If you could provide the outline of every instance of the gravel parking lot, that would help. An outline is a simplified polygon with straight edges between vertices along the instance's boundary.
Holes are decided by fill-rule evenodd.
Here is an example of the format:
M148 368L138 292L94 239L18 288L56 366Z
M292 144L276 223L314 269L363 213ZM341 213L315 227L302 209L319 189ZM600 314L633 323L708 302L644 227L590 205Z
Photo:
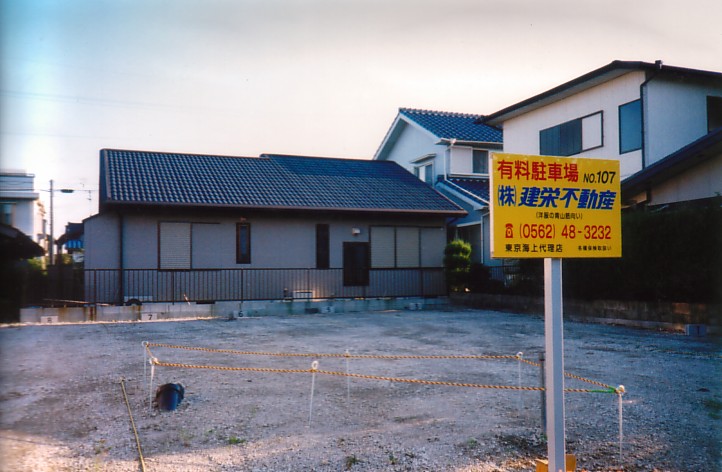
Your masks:
M371 358L263 356L151 347L153 355L163 362L243 368L306 370L317 360L320 370L347 372L374 376L496 386L540 386L539 368L513 359L421 359L412 356L488 355L513 356L522 351L524 359L536 361L544 346L542 317L475 310L390 312L134 323L2 326L1 330L0 447L3 471L140 471L137 448L120 383L124 382L148 471L372 471L534 471L534 459L547 456L540 416L541 393L533 391L422 384L305 373L155 367L154 383L181 382L187 391L178 411L162 413L149 408L148 369L144 363L143 341L214 349L282 353L349 353L353 355L405 355L411 358ZM618 395L607 393L568 393L566 397L566 449L578 457L578 471L722 471L722 351L718 339L565 321L565 367L568 372L612 386L623 385L623 456L619 454ZM600 388L568 377L567 388Z

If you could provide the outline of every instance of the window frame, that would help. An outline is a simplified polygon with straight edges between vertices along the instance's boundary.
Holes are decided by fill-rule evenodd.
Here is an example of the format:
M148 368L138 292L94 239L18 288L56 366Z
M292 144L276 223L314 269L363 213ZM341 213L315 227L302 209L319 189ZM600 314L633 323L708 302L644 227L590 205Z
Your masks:
M641 99L636 99L618 106L618 123L619 145L619 155L624 154L642 149L643 145L643 130L642 107L642 103ZM639 125L639 131L638 138L639 142L637 146L627 147L623 147L623 108L634 104L638 104L639 109L638 113Z
M425 161L425 162L415 165L414 170L414 175L421 180L429 185L433 185L434 175L434 162ZM424 169L424 174L422 179L421 172L422 169Z
M5 201L0 203L0 207L2 208L0 215L0 222L4 223L10 226L14 226L15 220L16 209L17 203L12 201Z
M251 239L252 235L251 230L251 223L247 222L236 223L236 264L251 264ZM245 229L245 241L240 240L243 234L242 229Z
M398 225L373 225L369 227L370 235L369 241L370 257L369 261L371 269L414 269L427 267L423 263L428 257L424 249L426 240L425 232L445 229L440 226ZM381 256L375 251L381 248L386 249L385 258ZM409 242L409 232L415 232L415 241ZM383 241L381 245L377 242L377 237ZM412 252L408 251L410 245ZM414 263L409 263L410 259Z
M478 149L472 148L472 174L487 175L489 174L489 150L485 149ZM484 163L483 167L485 171L478 171L476 167L476 162L477 162L476 158L475 153L485 153L485 158L483 158Z
M320 224L316 224L316 269L330 269L330 224Z
M722 127L722 96L707 95L706 100L706 108L707 128L707 132L709 133L721 127ZM718 125L713 126L713 122Z
M604 146L604 111L601 110L543 129L539 131L539 154L550 156L562 156L566 157L575 155ZM595 116L599 114L599 144L584 148L584 120ZM573 145L572 149L563 149L571 146L564 139L563 133L572 131ZM545 139L545 135L555 141L553 151L545 152L544 147L549 138ZM578 148L576 145L578 140Z

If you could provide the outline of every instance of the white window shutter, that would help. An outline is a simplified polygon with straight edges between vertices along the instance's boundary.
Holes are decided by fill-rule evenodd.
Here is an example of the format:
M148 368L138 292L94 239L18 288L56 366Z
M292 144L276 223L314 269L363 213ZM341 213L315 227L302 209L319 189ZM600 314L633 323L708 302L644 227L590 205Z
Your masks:
M159 228L160 233L159 242L159 255L160 269L191 269L191 223L167 222L161 222Z

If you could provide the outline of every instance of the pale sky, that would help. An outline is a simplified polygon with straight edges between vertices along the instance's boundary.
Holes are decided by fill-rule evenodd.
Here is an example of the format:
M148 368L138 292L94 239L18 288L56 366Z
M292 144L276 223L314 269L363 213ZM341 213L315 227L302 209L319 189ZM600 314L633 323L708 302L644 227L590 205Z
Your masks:
M68 220L79 221L97 211L98 157L101 147L189 153L256 156L264 152L351 158L372 158L400 107L484 114L491 113L616 60L662 61L670 65L722 72L722 2L718 0L602 0L0 0L0 168L25 170L36 175L36 189L48 189L51 178L57 186L86 191L55 195L56 238ZM48 192L41 192L42 201L48 202Z

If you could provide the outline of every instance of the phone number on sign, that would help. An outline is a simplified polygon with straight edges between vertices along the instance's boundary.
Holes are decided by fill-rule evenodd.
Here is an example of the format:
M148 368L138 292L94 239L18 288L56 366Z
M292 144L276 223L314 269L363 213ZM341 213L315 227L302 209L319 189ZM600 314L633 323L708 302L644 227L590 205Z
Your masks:
M570 225L563 225L561 232L561 237L568 239L603 240L608 240L612 239L612 227L609 225L586 225L582 226ZM555 239L557 232L556 225L543 223L537 224L532 224L524 223L519 225L519 235L525 239ZM513 238L513 229L507 224L507 238Z

